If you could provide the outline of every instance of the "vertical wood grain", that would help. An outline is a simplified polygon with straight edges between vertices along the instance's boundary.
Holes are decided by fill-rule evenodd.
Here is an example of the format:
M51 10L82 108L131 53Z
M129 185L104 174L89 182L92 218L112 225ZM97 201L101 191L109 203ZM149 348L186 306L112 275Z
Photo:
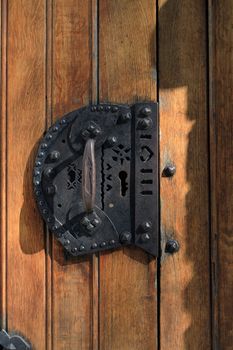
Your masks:
M1 1L1 14L0 18L1 22L1 33L0 37L1 41L1 123L0 128L1 132L0 155L0 176L1 196L0 209L1 231L1 266L0 270L1 276L1 299L0 304L1 320L0 320L2 328L6 328L6 245L7 223L6 217L7 205L6 200L7 202L6 180L7 172L7 156L6 152L7 134L7 110L6 106L7 102L7 62L7 51L6 47L7 39L7 5L6 1Z
M233 4L231 0L224 0L220 2L209 1L209 32L210 38L209 42L210 66L210 133L211 177L211 190L212 210L211 215L212 237L212 271L213 305L214 314L213 325L213 346L214 350L220 349L229 350L233 348L233 308L232 304L233 290L233 275L232 271L233 265L233 188L233 118L232 114L233 106L232 98L233 92L233 33L232 29L233 21Z
M155 33L156 25L156 14L155 1L141 0L134 1L122 0L113 1L109 0L100 1L99 14L99 79L100 83L99 94L101 102L109 101L111 102L132 103L139 100L156 100L156 37ZM155 283L156 273L156 259L150 259L146 253L136 248L125 248L125 249L100 255L100 350L116 350L120 349L129 350L152 350L157 348L157 324L156 320L157 304L157 291Z
M28 338L35 349L45 349L45 261L43 224L39 217L33 197L32 184L32 172L37 141L42 135L45 125L45 4L43 0L32 2L25 0L8 0L7 58L7 186L7 284L6 288L7 296L7 326L9 331L16 331Z
M160 345L161 349L211 349L211 331L209 257L209 214L208 193L209 189L208 160L208 128L207 93L207 39L206 6L205 1L159 0L159 78L160 128L161 172L167 163L173 162L178 170L172 179L161 177L161 219L162 251L160 281L161 302L160 309ZM172 256L164 252L165 243L170 237L178 240L180 244L180 251Z
M88 104L95 98L96 92L91 90L96 86L95 64L93 62L93 29L95 18L94 9L95 1L59 0L54 2L53 13L53 42L52 49L53 53L52 84L52 119L54 122L56 118L75 109ZM96 328L95 319L93 321L93 305L96 305L93 300L96 294L96 262L94 257L86 256L78 258L74 258L65 255L62 247L57 241L53 240L52 245L52 305L53 335L53 349L61 350L62 349L90 349L96 347L96 335L94 329Z

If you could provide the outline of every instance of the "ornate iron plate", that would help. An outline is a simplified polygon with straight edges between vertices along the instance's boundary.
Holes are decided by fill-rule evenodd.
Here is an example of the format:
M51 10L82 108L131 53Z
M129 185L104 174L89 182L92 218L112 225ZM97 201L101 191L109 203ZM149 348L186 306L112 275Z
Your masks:
M115 249L128 244L135 244L156 257L158 249L158 117L157 104L152 102L134 104L133 106L104 104L88 106L72 112L66 115L56 122L48 131L40 143L35 162L33 181L37 204L40 212L50 229L68 252L75 256L111 249Z

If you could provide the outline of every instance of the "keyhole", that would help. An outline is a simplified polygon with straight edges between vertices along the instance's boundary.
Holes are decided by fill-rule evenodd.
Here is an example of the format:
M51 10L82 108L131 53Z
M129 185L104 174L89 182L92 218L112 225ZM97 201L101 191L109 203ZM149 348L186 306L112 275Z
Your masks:
M121 184L121 195L124 197L125 196L128 189L128 184L126 180L128 175L127 174L125 171L121 171L119 174L119 176Z

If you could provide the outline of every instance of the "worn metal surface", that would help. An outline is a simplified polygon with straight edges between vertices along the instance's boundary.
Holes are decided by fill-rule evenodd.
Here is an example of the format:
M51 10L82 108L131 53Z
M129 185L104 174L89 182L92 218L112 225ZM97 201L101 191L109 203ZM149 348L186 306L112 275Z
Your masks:
M155 256L157 255L158 239L158 116L156 103L149 102L136 104L132 106L103 104L95 106L88 106L70 113L55 123L47 132L40 144L35 163L33 180L36 199L40 211L49 228L63 245L67 251L74 255L81 255L102 250L117 248L127 244L134 244Z
M28 342L20 336L15 334L13 335L9 335L5 330L1 330L0 333L0 344L1 348L5 349L14 350L30 350L31 348L31 347Z

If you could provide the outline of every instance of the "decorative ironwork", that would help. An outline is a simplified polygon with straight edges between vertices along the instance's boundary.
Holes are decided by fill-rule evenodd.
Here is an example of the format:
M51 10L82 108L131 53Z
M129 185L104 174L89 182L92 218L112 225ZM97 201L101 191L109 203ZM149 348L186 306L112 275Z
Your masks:
M104 104L89 106L67 114L50 128L40 144L36 158L33 178L35 194L39 209L49 228L69 253L75 256L119 247L130 244L136 245L153 255L157 255L158 241L158 129L157 103L148 102L131 105L116 105Z
M1 330L0 333L0 345L3 349L16 350L31 350L31 347L27 341L20 336L15 334L11 335L8 334L5 330Z

